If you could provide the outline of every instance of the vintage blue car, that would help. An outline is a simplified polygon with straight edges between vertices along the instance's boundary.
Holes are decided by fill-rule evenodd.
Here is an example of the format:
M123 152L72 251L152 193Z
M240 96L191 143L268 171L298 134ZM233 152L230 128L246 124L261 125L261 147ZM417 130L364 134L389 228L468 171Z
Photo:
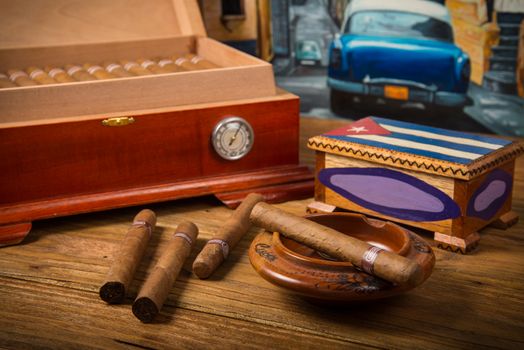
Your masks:
M421 0L388 1L382 0L352 0L346 10L341 32L331 44L329 55L328 84L331 90L331 108L336 113L340 113L353 101L374 99L384 102L395 101L421 103L427 106L433 105L460 108L466 103L470 72L470 57L453 43L453 33L447 8L437 3Z

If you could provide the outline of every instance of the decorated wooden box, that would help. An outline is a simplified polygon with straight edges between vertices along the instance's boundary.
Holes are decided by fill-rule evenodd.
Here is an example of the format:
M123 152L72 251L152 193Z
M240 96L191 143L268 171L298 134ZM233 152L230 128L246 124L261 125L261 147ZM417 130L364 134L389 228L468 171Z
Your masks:
M316 151L316 169L315 202L308 208L313 211L330 211L341 208L383 218L421 228L435 232L434 239L439 242L439 247L465 253L473 249L479 242L478 230L495 221L508 225L515 222L517 218L511 207L513 176L515 159L524 149L522 144L495 137L477 135L374 117L367 117L341 128L309 139L308 147Z
M0 159L0 245L19 242L29 231L33 220L180 198L213 194L232 207L247 193L254 191L265 193L276 201L312 194L314 176L298 162L299 98L275 87L272 65L207 37L196 0L100 1L56 0L7 0L0 3Z

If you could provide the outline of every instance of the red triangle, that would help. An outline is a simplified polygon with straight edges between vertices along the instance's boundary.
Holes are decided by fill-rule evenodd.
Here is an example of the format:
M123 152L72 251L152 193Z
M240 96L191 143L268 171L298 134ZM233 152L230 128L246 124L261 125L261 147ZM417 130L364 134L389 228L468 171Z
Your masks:
M341 136L364 135L389 135L392 133L384 128L374 121L372 117L366 117L343 127L336 129L324 134L326 136Z

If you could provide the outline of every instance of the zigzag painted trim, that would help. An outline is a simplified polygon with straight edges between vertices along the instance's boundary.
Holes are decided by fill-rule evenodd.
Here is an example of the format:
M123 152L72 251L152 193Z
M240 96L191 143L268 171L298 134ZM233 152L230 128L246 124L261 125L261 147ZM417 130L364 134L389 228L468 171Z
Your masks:
M384 162L395 164L399 164L405 167L408 166L411 168L423 169L443 174L447 174L451 173L455 176L460 175L465 178L473 177L489 169L494 168L503 163L514 158L524 152L524 147L522 144L518 144L514 149L487 163L475 168L467 170L450 166L435 165L431 163L419 162L415 160L411 161L410 160L383 154L371 152L366 150L354 149L348 146L342 146L335 144L328 144L310 139L308 142L308 147L315 149L321 149L335 151L337 150L342 153L349 153L364 158L372 160L380 160Z

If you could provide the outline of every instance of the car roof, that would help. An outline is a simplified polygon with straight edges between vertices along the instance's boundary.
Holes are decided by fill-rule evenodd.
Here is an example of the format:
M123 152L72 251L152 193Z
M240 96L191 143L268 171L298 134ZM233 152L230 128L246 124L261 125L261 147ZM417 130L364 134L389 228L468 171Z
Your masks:
M449 23L450 21L450 16L446 7L438 3L425 0L403 0L399 1L373 0L352 0L345 10L344 22L346 22L349 16L357 12L364 11L371 11L375 10L382 11L395 11L406 12L424 15Z

